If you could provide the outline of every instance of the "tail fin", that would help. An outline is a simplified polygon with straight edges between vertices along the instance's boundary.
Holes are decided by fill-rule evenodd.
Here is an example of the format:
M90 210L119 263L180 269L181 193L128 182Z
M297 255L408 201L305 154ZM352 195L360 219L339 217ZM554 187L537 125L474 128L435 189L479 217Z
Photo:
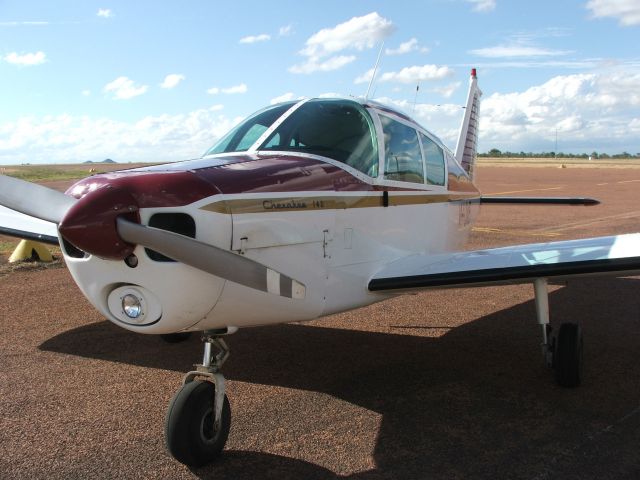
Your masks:
M473 178L477 152L477 135L479 123L480 98L483 92L477 86L476 68L472 68L471 73L467 101L455 153L456 159L472 179Z

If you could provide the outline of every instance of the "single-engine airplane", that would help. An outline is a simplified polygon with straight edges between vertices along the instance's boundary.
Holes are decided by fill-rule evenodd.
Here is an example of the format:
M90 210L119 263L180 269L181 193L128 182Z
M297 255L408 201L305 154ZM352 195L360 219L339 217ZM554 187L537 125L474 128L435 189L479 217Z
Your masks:
M223 337L245 327L305 320L361 307L401 293L425 289L517 283L533 283L544 358L561 385L572 387L581 383L582 331L576 323L564 323L550 333L547 282L589 275L634 275L640 273L640 233L471 251L462 250L481 203L532 203L597 204L588 198L512 198L482 196L473 183L481 93L474 68L455 155L434 135L405 114L371 100L314 98L268 106L245 119L199 159L90 176L69 188L66 194L4 175L0 180L0 233L59 243L72 277L95 308L116 325L138 333L163 334L172 342L193 331L203 331L204 361L185 376L183 385L170 402L165 425L167 450L180 462L194 467L209 463L222 452L230 429L231 415L221 368L230 353Z

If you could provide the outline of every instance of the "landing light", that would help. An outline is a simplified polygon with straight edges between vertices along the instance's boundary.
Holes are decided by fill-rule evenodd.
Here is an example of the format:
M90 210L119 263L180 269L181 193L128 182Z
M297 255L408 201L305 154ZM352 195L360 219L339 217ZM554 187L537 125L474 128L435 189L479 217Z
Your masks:
M157 296L147 289L138 285L122 285L112 290L107 297L108 308L112 316L116 319L129 325L139 327L154 323L160 319L162 315L162 309L161 304Z
M132 319L137 319L142 313L142 307L141 300L136 296L132 294L126 294L122 299L122 308L125 314L128 317Z

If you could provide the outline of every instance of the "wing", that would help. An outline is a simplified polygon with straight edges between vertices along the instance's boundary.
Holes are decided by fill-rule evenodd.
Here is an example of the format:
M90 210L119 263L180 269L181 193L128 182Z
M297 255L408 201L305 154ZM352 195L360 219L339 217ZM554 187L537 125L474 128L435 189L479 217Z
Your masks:
M620 276L640 274L640 233L632 234L526 245L434 255L422 254L411 255L388 264L372 278L369 284L369 291L398 291L418 289L517 283L528 283L537 278L562 279L578 276L614 275Z
M28 216L7 208L0 205L0 234L37 241L54 245L58 245L57 228L55 224Z

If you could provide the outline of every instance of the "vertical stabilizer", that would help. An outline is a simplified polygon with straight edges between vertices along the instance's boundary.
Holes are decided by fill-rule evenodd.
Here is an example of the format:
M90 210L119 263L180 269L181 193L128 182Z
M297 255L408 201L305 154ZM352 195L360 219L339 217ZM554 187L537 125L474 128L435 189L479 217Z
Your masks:
M477 84L476 68L472 68L471 72L468 95L464 114L456 147L455 157L458 162L473 179L474 174L474 170L477 154L477 147L479 120L480 98L482 93Z

